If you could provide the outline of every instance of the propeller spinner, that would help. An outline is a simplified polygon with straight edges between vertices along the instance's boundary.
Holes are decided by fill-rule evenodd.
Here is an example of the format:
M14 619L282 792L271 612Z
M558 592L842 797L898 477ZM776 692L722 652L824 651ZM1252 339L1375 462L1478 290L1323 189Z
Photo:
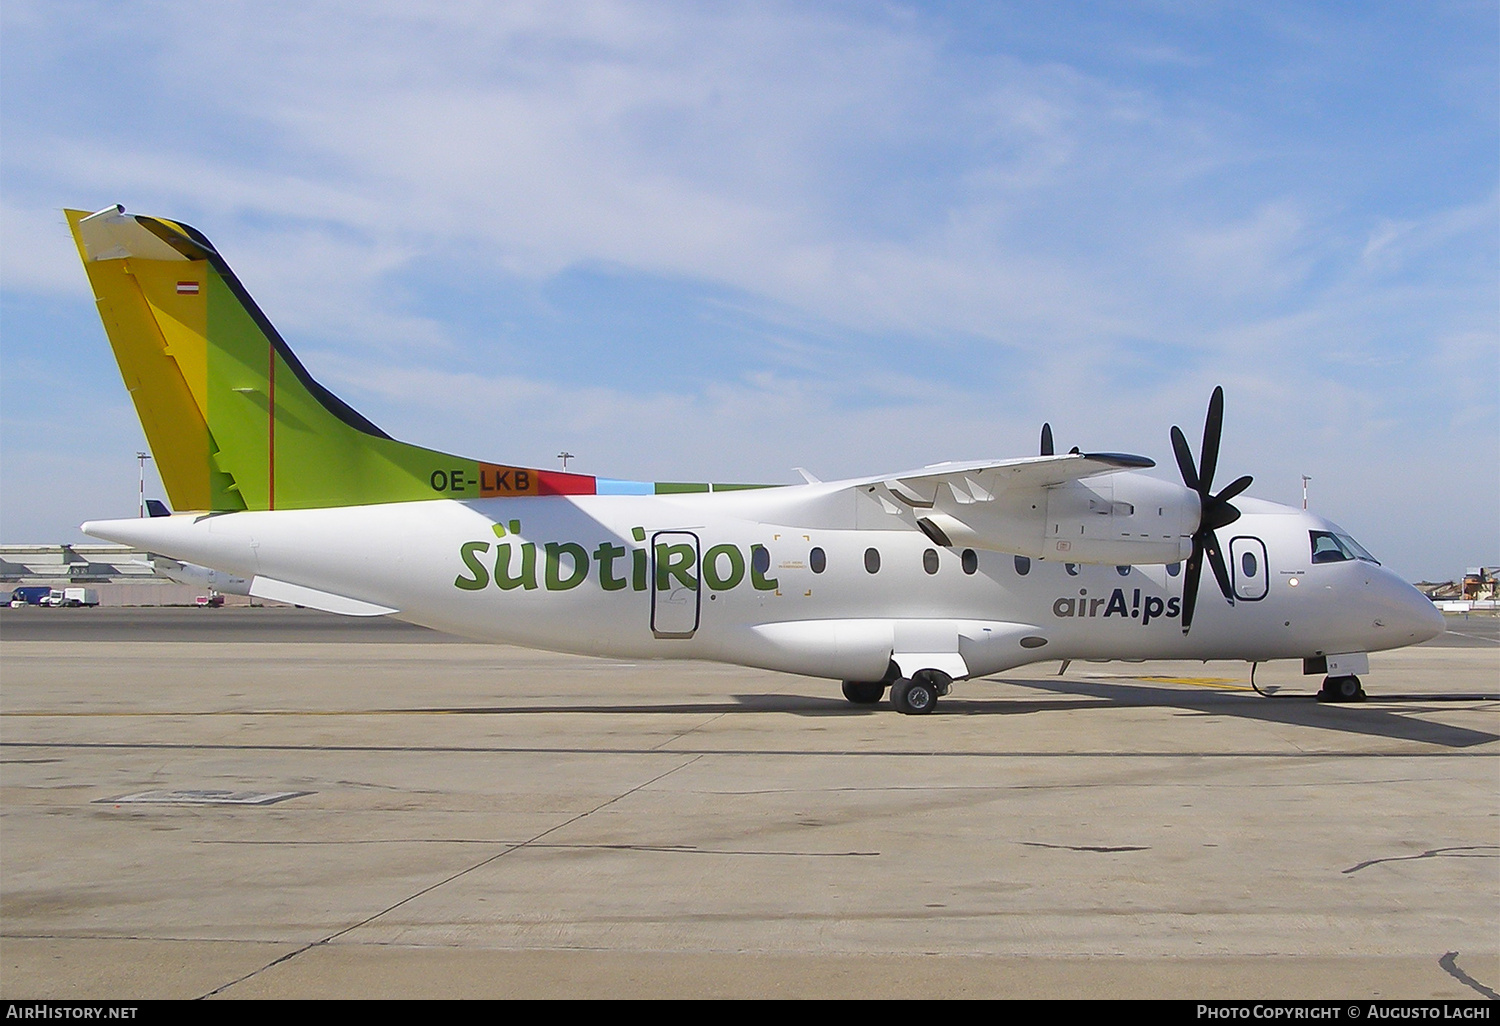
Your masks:
M1223 418L1223 387L1216 387L1211 397L1205 422L1200 462L1195 467L1187 441L1179 427L1173 425L1171 434L1173 449L1185 485L1198 493L1200 500L1200 522L1192 537L1192 550L1187 564L1183 594L1182 629L1185 635L1191 627L1201 575L1205 553L1221 591L1230 604L1234 603L1233 588L1215 531L1238 520L1242 513L1229 501L1244 491L1253 481L1248 474L1233 481L1216 495L1211 491L1218 458Z

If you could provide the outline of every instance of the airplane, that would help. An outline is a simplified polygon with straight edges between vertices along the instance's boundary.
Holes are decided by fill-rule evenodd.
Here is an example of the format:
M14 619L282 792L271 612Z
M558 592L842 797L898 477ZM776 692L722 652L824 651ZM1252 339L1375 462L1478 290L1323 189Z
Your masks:
M1371 556L1343 528L1310 512L1245 496L1248 475L1214 491L1223 421L1223 389L1213 390L1197 458L1179 427L1169 433L1182 484L1148 476L1149 457L1109 452L1055 452L1050 426L1043 428L1039 454L1013 459L943 463L894 474L788 485L630 481L465 458L397 441L315 381L205 236L186 224L112 208L65 212L112 347L176 514L85 523L84 532L245 578L254 596L356 616L389 616L466 637L591 656L710 660L839 681L849 702L928 715L955 684L1046 660L1303 660L1304 674L1323 674L1321 701L1361 701L1369 653L1419 643L1445 630L1435 605Z

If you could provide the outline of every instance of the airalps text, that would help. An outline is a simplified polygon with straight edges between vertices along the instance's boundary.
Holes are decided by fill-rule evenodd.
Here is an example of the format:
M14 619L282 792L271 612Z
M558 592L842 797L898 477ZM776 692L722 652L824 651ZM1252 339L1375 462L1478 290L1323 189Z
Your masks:
M1133 588L1128 600L1124 588L1115 588L1107 597L1089 596L1087 589L1081 588L1077 597L1065 596L1055 600L1052 607L1053 615L1060 618L1095 617L1109 618L1117 616L1123 619L1138 619L1143 627L1155 619L1171 619L1180 615L1180 598L1147 595L1143 598L1141 588Z

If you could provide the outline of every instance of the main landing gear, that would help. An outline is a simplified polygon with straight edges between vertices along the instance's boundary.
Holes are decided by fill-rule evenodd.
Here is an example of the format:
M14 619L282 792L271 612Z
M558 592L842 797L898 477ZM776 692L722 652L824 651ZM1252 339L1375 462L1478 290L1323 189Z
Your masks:
M897 711L910 715L924 715L931 712L936 706L940 693L932 683L922 678L923 674L919 672L914 679L901 679L894 683L891 690L891 704Z
M870 705L878 703L884 695L886 684L882 681L843 681L842 686L844 697L852 703L862 705Z
M1366 700L1366 695L1357 676L1352 675L1326 676L1316 698L1320 702L1360 702Z
M909 679L899 678L889 683L891 705L898 711L910 715L925 715L934 709L939 698L949 692L953 679L946 674L936 670L920 670ZM879 703L887 685L882 681L873 682L843 681L843 695L852 703L866 705Z

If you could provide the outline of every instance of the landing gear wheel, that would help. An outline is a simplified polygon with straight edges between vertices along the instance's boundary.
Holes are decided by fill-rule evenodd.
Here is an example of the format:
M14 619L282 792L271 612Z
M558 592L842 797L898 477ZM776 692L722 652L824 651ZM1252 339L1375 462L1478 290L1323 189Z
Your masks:
M937 703L938 693L935 686L925 681L919 680L901 679L891 686L891 703L897 711L910 715L924 715L931 712Z
M1366 697L1358 677L1353 675L1342 675L1325 677L1317 699L1321 702L1357 702L1364 701Z
M843 696L853 704L867 705L879 703L884 694L886 686L884 682L878 681L842 681Z

